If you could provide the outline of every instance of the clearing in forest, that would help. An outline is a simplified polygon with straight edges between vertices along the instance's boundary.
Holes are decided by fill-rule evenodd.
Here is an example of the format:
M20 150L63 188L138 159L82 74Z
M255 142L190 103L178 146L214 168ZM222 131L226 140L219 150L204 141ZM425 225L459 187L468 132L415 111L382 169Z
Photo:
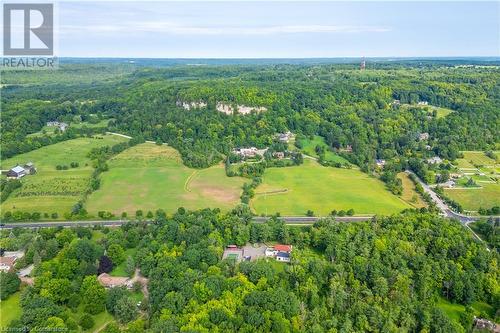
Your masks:
M84 137L66 141L43 147L33 151L15 156L1 162L1 170L7 170L17 165L22 165L32 161L37 170L37 174L24 176L21 180L23 184L21 188L12 192L6 201L1 204L2 213L19 211L31 213L35 212L51 214L56 212L61 219L64 213L70 212L73 205L81 198L87 187L93 168L87 155L93 148L113 145L127 140L117 136L107 135L90 137ZM57 165L67 166L67 170L56 170ZM78 163L77 167L69 167L72 162Z
M384 183L377 179L355 169L346 169L320 166L316 161L305 159L304 164L295 167L279 168L270 168L265 171L262 184L257 187L256 194L251 203L254 211L259 214L273 214L279 211L282 215L301 216L306 214L307 210L311 210L318 216L328 215L333 209L340 210L354 209L356 215L369 214L390 214L412 207L398 197L386 190Z
M242 187L245 180L239 177L227 177L223 166L219 165L200 170L190 168L183 165L180 155L174 148L164 145L160 146L152 143L145 143L130 148L114 157L108 162L109 170L101 175L101 188L89 196L86 207L90 214L96 214L100 211L109 211L117 215L126 212L130 215L134 215L137 210L152 211L163 209L170 214L182 206L188 209L219 208L223 210L229 210L239 203Z

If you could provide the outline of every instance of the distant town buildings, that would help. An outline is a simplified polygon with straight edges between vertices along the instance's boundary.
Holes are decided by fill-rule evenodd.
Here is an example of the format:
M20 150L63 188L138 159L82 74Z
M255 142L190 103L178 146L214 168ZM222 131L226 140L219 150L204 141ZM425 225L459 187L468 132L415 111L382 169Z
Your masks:
M19 179L25 176L26 175L34 174L36 173L36 169L31 161L22 166L18 165L10 169L6 174L7 178L12 179Z
M67 123L63 122L53 121L51 121L46 123L46 125L49 127L56 127L60 130L64 132L67 128L69 125Z
M366 62L364 56L360 64L360 70L365 70L366 68Z

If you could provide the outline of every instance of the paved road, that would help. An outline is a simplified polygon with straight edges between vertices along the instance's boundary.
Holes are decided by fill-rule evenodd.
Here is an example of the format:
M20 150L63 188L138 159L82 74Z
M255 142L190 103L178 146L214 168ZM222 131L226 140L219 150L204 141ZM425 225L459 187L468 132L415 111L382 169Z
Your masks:
M1 228L10 229L17 227L30 228L66 227L83 226L94 226L98 225L111 227L116 226L120 226L130 221L127 220L94 220L90 221L55 221L33 222L23 222L7 223ZM304 217L284 216L286 217L279 217L287 224L293 225L298 224L309 225L314 223L322 217ZM357 222L370 220L372 216L349 216L347 217L336 217L336 220L340 222ZM254 217L253 222L256 223L265 223L270 217ZM144 220L143 223L152 223L152 220Z

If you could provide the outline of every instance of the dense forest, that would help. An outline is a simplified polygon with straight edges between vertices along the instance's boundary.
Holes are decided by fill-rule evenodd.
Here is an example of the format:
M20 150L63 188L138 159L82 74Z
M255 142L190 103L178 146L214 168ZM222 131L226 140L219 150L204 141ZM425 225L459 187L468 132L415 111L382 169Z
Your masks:
M48 120L72 121L76 117L84 121L92 118L111 119L108 130L168 143L180 151L186 166L206 167L220 161L233 147L244 146L264 147L270 145L275 134L289 130L307 136L317 134L323 136L330 147L339 151L348 146L352 147L352 153L343 153L347 159L367 171L374 168L374 159L403 159L439 156L452 161L460 156L459 150L495 150L498 144L500 95L499 82L500 71L495 67L460 67L452 62L400 63L375 62L363 71L350 64L284 64L156 67L119 65L114 63L83 66L76 64L63 65L49 85L42 74L39 79L32 77L30 82L24 73L10 72L3 76L2 103L3 116L2 159L55 142L104 129L76 128L55 136L29 137L25 135L39 131ZM216 111L217 103L255 107L265 107L268 111L229 115ZM455 111L445 117L439 117L433 109L417 106L418 101ZM207 106L188 110L178 106L179 102L201 102ZM429 133L429 148L417 138L420 133ZM74 84L67 81L68 76L76 77Z
M114 316L117 324L111 323L101 332L173 332L177 331L202 332L398 332L403 331L436 332L466 332L471 328L474 314L489 318L494 314L475 309L477 304L486 304L496 310L500 307L498 253L490 252L459 224L431 214L409 211L400 215L375 219L370 222L356 223L339 223L331 219L324 219L309 227L289 227L277 217L264 224L251 224L251 214L241 207L223 215L217 209L188 212L181 208L174 216L168 217L161 211L157 211L154 224L130 223L119 228L100 228L42 229L38 233L16 228L10 237L1 238L2 247L8 250L26 249L26 255L20 265L35 263L35 285L24 287L21 293L22 315L10 327L58 327L72 331L92 320L91 316L106 311ZM139 310L129 299L127 290L117 287L105 290L97 281L96 274L109 271L115 265L125 261L124 250L136 249L134 257L127 258L127 271L132 272L136 266L149 280L149 300L144 300ZM236 263L229 259L221 260L222 252L226 245L274 241L294 245L291 264L273 263L266 259ZM439 305L444 302L462 304L467 307L458 320L451 320ZM20 287L15 275L2 277L3 295L15 292ZM75 322L73 313L83 310L86 321Z

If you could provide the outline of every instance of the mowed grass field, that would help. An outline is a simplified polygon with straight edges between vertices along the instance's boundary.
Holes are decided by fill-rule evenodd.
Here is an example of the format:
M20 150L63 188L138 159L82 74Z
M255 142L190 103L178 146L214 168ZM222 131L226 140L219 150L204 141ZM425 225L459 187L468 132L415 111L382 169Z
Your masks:
M273 214L278 212L284 215L305 215L310 208L317 216L328 215L333 209L340 210L354 209L356 215L367 214L389 214L398 212L411 206L385 189L385 185L380 181L354 169L344 169L321 166L315 161L305 159L303 164L297 167L279 168L270 168L265 171L262 184L257 187L255 197L251 200L252 209L259 214Z
M10 169L17 164L23 165L28 162L33 162L38 172L34 175L27 175L21 179L23 186L12 193L6 201L1 204L1 209L3 213L7 211L13 212L17 210L25 212L56 213L61 217L65 213L70 211L72 207L80 198L86 188L92 172L91 162L87 156L92 148L115 144L127 140L121 137L108 135L89 138L78 138L43 147L39 149L2 161L1 166L2 170ZM79 162L79 167L66 170L56 170L56 165L68 165L72 162Z
M6 300L0 301L0 329L6 329L12 320L18 319L21 317L20 296L21 292L19 291L9 296Z
M415 191L415 185L411 179L410 179L408 174L404 172L400 172L397 176L402 182L403 191L401 197L405 201L412 206L416 208L427 207L426 203L419 194Z
M458 202L462 205L465 210L473 211L477 211L480 207L487 209L491 208L494 206L500 206L500 184L478 183L482 188L458 189L445 189L446 195L452 199Z
M306 154L310 156L318 158L319 157L315 150L316 146L320 146L325 148L325 159L328 161L342 163L350 163L341 156L336 154L332 151L330 151L328 146L324 140L322 136L315 135L313 139L303 139L300 141L302 145L302 151Z
M178 152L174 149L165 145L159 146L149 142L130 148L109 160L109 171L102 174L101 188L89 196L86 207L89 212L95 214L99 211L109 211L117 215L123 212L134 215L137 210L141 209L145 212L161 209L171 213L181 206L187 209L218 208L228 210L238 204L243 185L245 179L238 177L226 177L224 166L220 165L201 170L192 169L184 166Z
M484 151L463 151L464 158L457 160L457 166L463 170L461 171L470 173L479 172L486 174L484 176L472 175L471 176L481 188L463 188L445 189L446 195L461 204L465 210L472 211L477 211L480 207L488 209L494 206L500 206L500 184L498 183L499 175L498 171L500 167L498 162L485 155ZM496 156L499 156L499 152L495 151ZM497 182L495 183L495 178Z

